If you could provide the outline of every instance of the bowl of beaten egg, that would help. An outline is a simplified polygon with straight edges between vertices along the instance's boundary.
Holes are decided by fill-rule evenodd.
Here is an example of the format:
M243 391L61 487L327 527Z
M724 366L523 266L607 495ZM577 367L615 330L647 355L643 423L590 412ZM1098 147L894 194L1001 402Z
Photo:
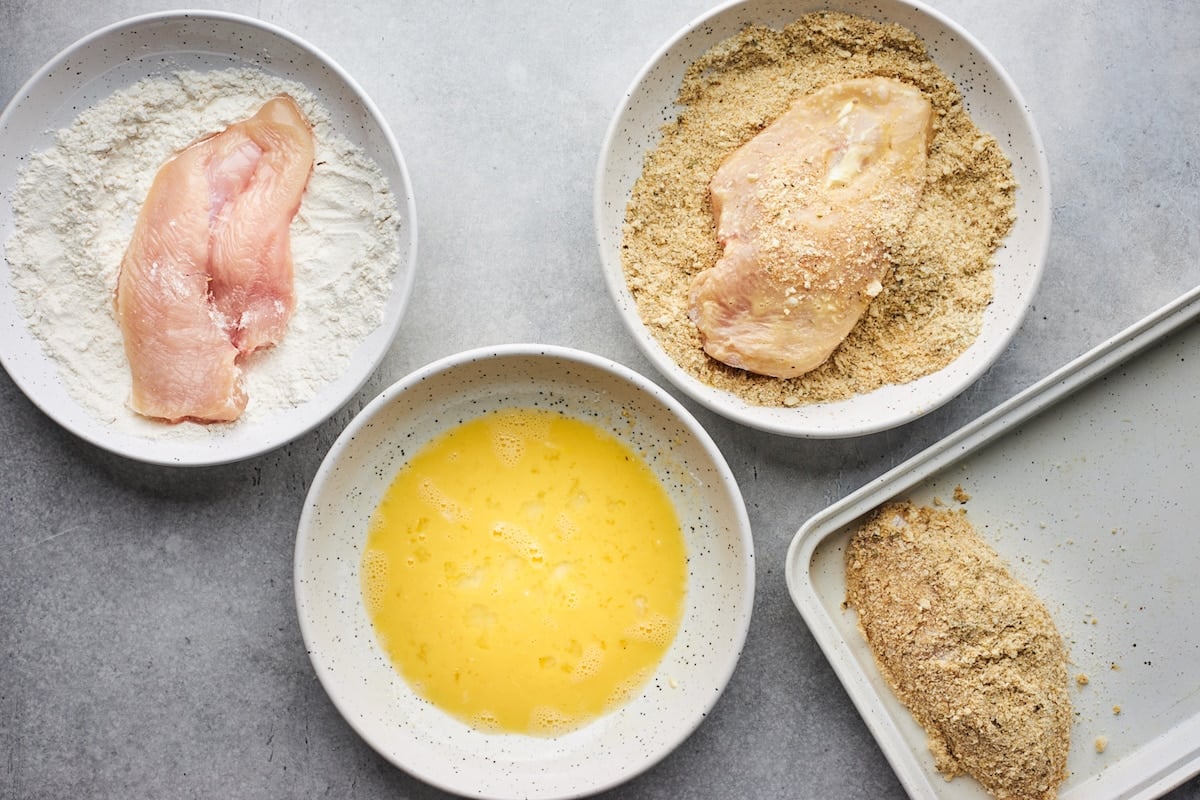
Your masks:
M697 402L743 425L788 436L831 438L869 434L912 421L956 396L989 369L1016 333L1040 281L1051 226L1048 169L1032 116L1007 73L969 33L939 13L909 0L742 0L723 4L682 29L649 60L620 102L606 135L597 169L594 200L595 221L606 283L630 334L660 372ZM901 102L873 107L874 102L915 90L925 118L911 124L920 162L898 156ZM904 175L918 195L900 215Z
M754 589L753 546L746 510L735 480L715 444L687 411L659 387L616 363L576 350L548 346L512 345L469 351L428 365L388 388L358 415L334 444L313 482L300 520L295 555L295 593L301 629L316 673L342 715L365 740L391 762L434 786L472 796L546 798L579 796L616 785L652 766L699 726L732 675L749 627Z

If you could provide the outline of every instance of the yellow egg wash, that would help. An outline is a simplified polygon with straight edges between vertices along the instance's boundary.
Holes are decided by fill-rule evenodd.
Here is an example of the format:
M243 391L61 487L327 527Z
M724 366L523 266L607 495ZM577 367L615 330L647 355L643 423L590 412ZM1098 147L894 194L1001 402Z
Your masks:
M660 481L640 457L612 435L591 424L555 412L525 408L498 411L459 425L426 445L397 474L372 519L362 562L362 584L366 607L383 648L417 694L477 729L554 736L576 728L631 698L652 675L676 633L682 617L687 576L686 552L678 517Z

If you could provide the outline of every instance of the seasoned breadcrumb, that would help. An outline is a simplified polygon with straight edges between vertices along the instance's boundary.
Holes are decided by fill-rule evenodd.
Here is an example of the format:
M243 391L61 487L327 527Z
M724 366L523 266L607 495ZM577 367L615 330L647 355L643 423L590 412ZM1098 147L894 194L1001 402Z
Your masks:
M840 399L917 379L949 364L974 342L981 329L984 310L993 298L993 255L1015 221L1016 186L1010 161L995 138L977 129L953 80L934 63L921 39L904 27L837 12L806 14L782 30L752 25L704 53L686 72L676 101L682 112L665 126L632 191L623 227L622 258L626 282L649 331L681 368L701 381L757 405L792 407ZM795 98L836 82L873 75L894 78L920 88L934 106L934 129L921 204L906 231L889 243L891 271L862 319L823 365L796 378L773 378L730 367L705 355L697 328L688 317L688 294L693 275L715 264L721 252L710 207L709 182L724 159L782 114Z

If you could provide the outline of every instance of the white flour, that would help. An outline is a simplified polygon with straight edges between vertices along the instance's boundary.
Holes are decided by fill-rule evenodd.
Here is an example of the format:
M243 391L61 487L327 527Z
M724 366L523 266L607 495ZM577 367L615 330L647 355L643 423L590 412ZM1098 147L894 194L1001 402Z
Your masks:
M199 137L252 115L269 98L284 91L294 98L312 123L315 142L315 168L291 230L297 305L283 342L242 362L249 404L235 426L251 425L280 410L302 405L344 370L355 346L381 322L398 256L400 214L383 174L369 157L334 129L329 113L303 85L245 68L210 72L181 72L169 78L152 78L104 99L57 133L55 146L33 155L13 195L14 231L5 245L17 302L75 400L114 428L137 435L206 437L227 426L186 423L167 425L140 417L126 406L131 380L112 301L121 259L154 176L170 155Z

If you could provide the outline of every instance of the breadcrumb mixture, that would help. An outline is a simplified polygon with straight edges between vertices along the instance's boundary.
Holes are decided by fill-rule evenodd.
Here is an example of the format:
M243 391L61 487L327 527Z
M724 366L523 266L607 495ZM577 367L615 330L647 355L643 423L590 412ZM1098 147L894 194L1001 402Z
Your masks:
M937 767L948 779L960 774L971 774L995 797L1052 800L1065 777L1072 716L1065 644L1042 601L1013 577L995 551L977 535L963 511L890 503L883 506L852 537L846 556L847 606L857 611L859 627L875 656L883 676L926 733Z
M754 25L714 47L688 68L677 99L682 113L663 129L660 143L647 158L626 210L622 248L625 276L642 318L669 355L695 378L758 405L789 406L842 399L887 385L908 382L947 366L977 338L993 291L992 256L1013 225L1016 187L1009 160L993 137L979 131L968 115L957 86L930 58L922 41L905 28L842 13L820 12L804 16L781 31ZM707 186L722 160L782 114L795 98L834 82L873 75L890 77L915 85L928 96L935 111L935 127L922 203L908 229L888 244L892 273L860 322L825 364L802 376L784 379L758 375L725 365L705 355L698 332L688 316L688 291L694 274L715 264L720 254Z

